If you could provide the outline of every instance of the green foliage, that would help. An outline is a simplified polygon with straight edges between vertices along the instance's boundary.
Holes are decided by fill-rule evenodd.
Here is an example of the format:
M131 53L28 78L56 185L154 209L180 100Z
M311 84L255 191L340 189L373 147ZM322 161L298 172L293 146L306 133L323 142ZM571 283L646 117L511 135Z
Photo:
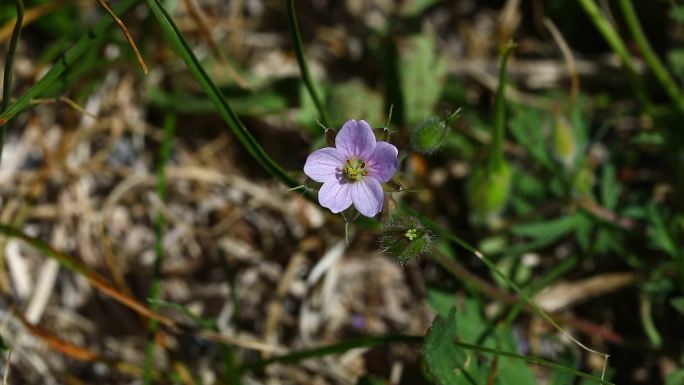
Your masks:
M439 150L444 142L450 131L450 123L455 119L459 117L460 110L457 111L443 118L434 117L430 118L413 128L411 138L411 145L418 152L426 154L431 154Z
M398 43L399 59L398 63L401 89L403 100L403 110L406 123L413 125L429 118L433 115L435 106L441 94L443 81L446 72L446 59L438 52L435 41L435 37L429 34L425 34L402 38Z
M485 167L479 168L475 171L468 183L468 200L471 213L471 220L476 223L481 224L490 224L494 223L505 207L508 201L511 184L511 167L507 163L503 163L501 168L493 171Z
M367 121L373 126L379 125L383 120L383 115L384 103L381 95L369 88L357 79L352 81L341 83L331 87L327 99L327 109L330 113L332 128L339 128L343 123L352 117L358 117Z

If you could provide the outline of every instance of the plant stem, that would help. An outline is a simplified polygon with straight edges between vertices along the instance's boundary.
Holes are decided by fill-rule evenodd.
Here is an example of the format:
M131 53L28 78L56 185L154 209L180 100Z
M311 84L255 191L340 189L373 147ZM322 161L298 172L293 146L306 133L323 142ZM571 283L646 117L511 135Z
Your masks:
M295 12L294 0L287 0L287 9L288 23L291 35L293 45L299 66L302 79L315 105L322 123L329 128L331 123L324 108L321 100L314 86L304 54L302 40Z
M15 0L16 5L17 17L10 41L7 55L5 60L2 97L2 103L0 106L0 114L4 113L7 110L11 96L12 86L12 77L14 59L23 23L24 15L24 7L23 0ZM6 125L2 124L0 127L0 165L2 161L2 154L5 142L6 132Z
M242 370L250 371L262 368L272 363L294 363L309 358L318 357L331 354L341 353L352 349L366 347L373 347L383 345L390 343L422 343L424 336L396 335L384 335L386 336L368 337L364 337L345 341L329 345L273 357L245 365Z
M155 221L155 241L154 246L155 254L154 269L149 298L150 298L150 307L153 311L157 312L159 308L159 301L161 290L161 273L164 256L163 249L163 242L165 225L165 217L160 206L156 214ZM176 122L176 115L170 114L165 116L164 125L164 134L159 153L159 161L157 173L157 193L161 206L165 202L167 194L167 185L166 170L171 151L172 144ZM155 337L158 327L158 322L151 320L149 324L143 380L146 385L150 384L152 380L154 351L156 346Z
M654 51L643 30L637 16L634 8L630 0L620 0L619 2L627 25L646 62L649 66L665 91L672 100L674 104L680 111L684 112L684 100L681 96L681 92L665 66Z
M213 103L219 114L242 145L250 154L266 171L289 187L296 187L302 184L290 176L278 163L274 161L260 145L251 133L243 124L235 113L226 99L205 70L178 29L172 18L160 0L145 0L158 22L165 36L186 64L190 72ZM307 189L303 194L310 201L316 203L318 199Z
M499 81L494 108L495 110L495 115L493 139L491 147L490 162L490 171L499 171L503 165L504 161L503 149L503 145L505 133L506 117L505 89L506 85L506 69L508 59L515 45L512 41L507 43L502 54L500 66Z
M648 105L649 103L644 87L639 78L637 78L634 60L617 32L602 13L596 4L594 0L579 0L582 7L611 48L620 58L628 72L629 78L638 100L643 104Z

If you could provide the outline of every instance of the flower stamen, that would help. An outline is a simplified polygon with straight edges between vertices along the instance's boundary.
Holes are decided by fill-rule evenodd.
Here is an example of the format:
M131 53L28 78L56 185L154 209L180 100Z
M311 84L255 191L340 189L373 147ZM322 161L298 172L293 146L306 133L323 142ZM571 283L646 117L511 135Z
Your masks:
M346 159L346 165L343 169L343 173L348 181L359 181L369 174L366 168L366 164L363 160L357 159Z

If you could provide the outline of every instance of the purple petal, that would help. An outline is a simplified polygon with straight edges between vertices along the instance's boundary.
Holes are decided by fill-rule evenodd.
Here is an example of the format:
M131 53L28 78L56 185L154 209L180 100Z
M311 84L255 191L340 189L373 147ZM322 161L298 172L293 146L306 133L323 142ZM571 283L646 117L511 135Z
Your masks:
M387 142L382 141L378 142L372 155L368 158L366 162L370 177L373 177L382 183L388 182L394 175L398 167L398 151L395 146Z
M351 183L351 199L356 209L363 215L368 217L372 217L379 213L382 209L384 194L380 183L372 177L365 177L362 181Z
M338 181L328 181L323 184L319 191L318 195L319 203L324 207L328 208L334 213L338 213L348 208L352 204L352 200L350 192L350 183L344 180Z
M376 146L376 139L371 127L366 121L362 120L358 121L354 120L348 120L342 127L335 139L335 143L338 150L348 159L352 158L365 159L372 154Z
M305 174L315 181L320 182L334 181L338 179L346 160L340 152L335 148L331 147L327 147L315 151L309 155L304 166L304 170Z

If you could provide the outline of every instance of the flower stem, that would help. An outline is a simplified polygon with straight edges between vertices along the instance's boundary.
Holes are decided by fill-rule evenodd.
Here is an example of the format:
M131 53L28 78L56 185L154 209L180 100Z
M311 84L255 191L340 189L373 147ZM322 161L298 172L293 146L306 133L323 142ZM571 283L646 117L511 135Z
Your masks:
M295 12L294 0L287 0L287 9L288 23L291 35L293 45L299 66L302 78L313 101L319 114L320 121L327 127L330 127L331 122L323 106L321 99L315 89L304 54L302 40Z
M12 88L12 73L15 54L23 23L24 13L24 7L23 0L15 0L16 6L17 16L15 25L12 33L8 51L5 61L4 72L4 81L2 95L2 103L0 106L0 114L6 111L9 105ZM2 124L0 127L0 165L2 160L2 153L5 141L6 133L6 124Z
M627 25L646 62L649 66L665 91L679 110L684 112L684 100L681 96L680 90L671 76L665 66L655 53L642 28L637 16L634 8L630 0L620 0L620 5Z
M509 41L504 48L501 59L499 79L494 109L495 111L494 132L490 157L490 171L496 171L500 170L504 162L503 153L503 145L505 132L506 116L505 90L506 84L506 69L508 59L515 45L512 41ZM457 110L454 115L461 111Z

